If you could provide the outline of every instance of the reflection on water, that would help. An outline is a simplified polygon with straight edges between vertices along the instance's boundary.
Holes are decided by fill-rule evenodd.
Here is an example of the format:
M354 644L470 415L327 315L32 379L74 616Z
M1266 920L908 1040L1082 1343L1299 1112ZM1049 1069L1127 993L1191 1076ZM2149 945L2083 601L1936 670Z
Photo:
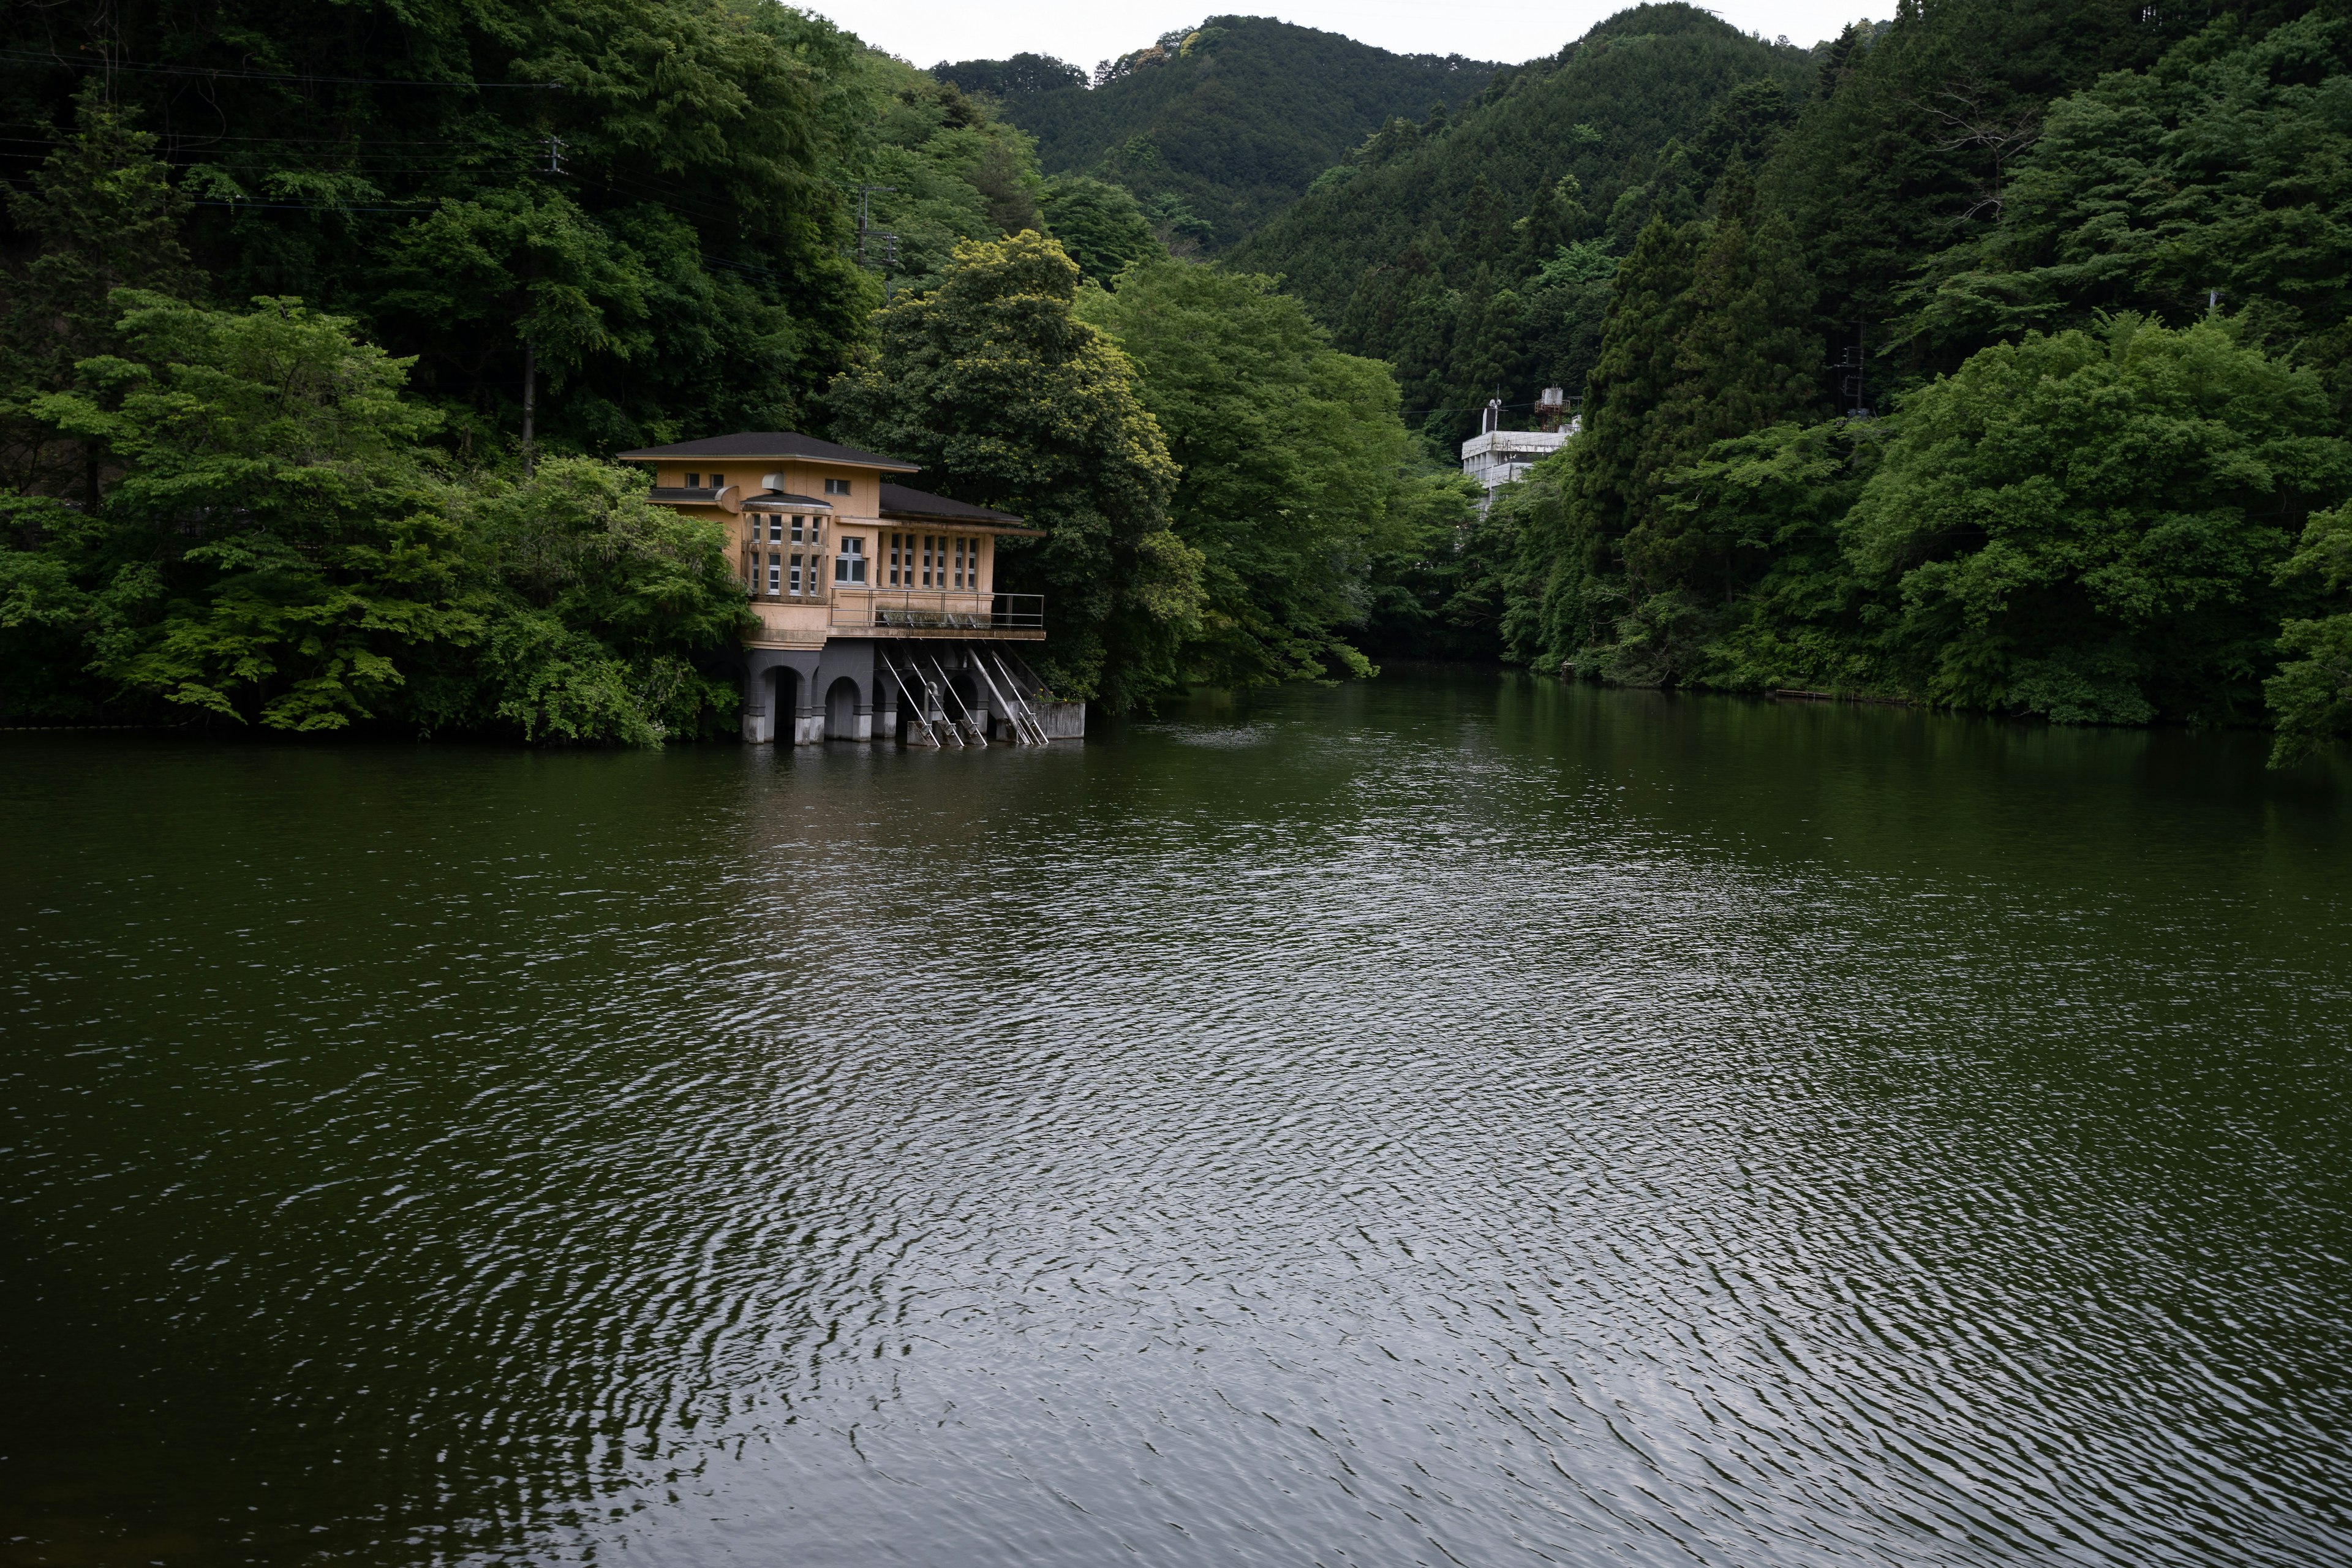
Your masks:
M681 749L656 756L195 746L115 737L8 736L0 776L8 1184L0 1299L0 1563L2327 1563L2352 1557L2347 1030L2352 925L2337 781L2263 774L2258 737L2052 731L1916 714L1600 692L1490 674L1426 673L1200 707L1050 753Z

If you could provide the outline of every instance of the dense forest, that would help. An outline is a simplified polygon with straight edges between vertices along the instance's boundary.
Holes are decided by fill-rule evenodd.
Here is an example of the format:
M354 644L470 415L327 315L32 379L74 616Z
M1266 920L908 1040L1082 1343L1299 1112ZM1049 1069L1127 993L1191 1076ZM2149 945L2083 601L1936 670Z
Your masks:
M628 447L736 429L806 428L924 460L931 487L1035 518L1053 537L1007 551L1001 586L1049 594L1044 672L1060 693L1126 710L1188 682L1368 671L1357 647L1373 557L1412 549L1398 529L1462 513L1460 485L1407 453L1386 367L1339 354L1297 304L1241 276L1179 273L1133 192L1103 179L1042 177L1031 141L979 98L769 0L317 8L236 1L157 12L25 12L41 33L0 57L10 190L1 361L0 718L105 718L640 742L730 729L737 699L728 670L746 607L724 538L644 500L642 474L605 460ZM926 355L972 342L1034 396L1025 405L929 374ZM1189 358L1166 342L1153 300L1218 329L1235 353ZM1289 433L1228 465L1234 410L1267 411Z
M920 71L772 0L310 7L222 0L164 13L34 11L0 63L8 226L0 252L0 718L140 720L641 743L732 727L730 658L745 605L717 531L649 505L618 449L738 428L808 428L924 463L927 486L1035 519L1048 537L1006 552L1002 585L1049 595L1045 673L1060 691L1125 711L1191 685L1362 676L1390 655L1496 658L1613 683L1865 695L2072 722L2273 724L2284 763L2352 727L2352 20L2343 0L2168 7L2112 0L1915 0L1809 47L1745 36L1688 5L1639 5L1522 67L1402 59L1281 25L1218 17L1086 75L1035 55ZM1452 452L1488 398L1519 411L1548 384L1579 400L1581 431L1482 511Z
M1179 30L1087 72L1064 61L1035 55L937 65L933 76L998 101L1005 118L1035 138L1041 165L1051 174L1101 178L1130 191L1141 201L1161 239L1180 255L1221 253L1288 205L1370 133L1399 116L1418 121L1437 107L1478 95L1501 67L1453 56L1400 56L1336 35L1264 17L1223 16Z

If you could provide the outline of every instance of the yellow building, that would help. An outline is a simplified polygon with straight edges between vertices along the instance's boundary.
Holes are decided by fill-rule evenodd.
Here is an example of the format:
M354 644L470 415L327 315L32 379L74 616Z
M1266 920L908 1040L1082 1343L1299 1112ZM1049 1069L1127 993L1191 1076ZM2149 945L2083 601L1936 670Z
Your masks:
M1016 645L1044 639L1043 597L994 591L997 541L1008 537L1043 537L1016 516L918 490L898 481L917 466L803 435L774 432L735 434L620 454L653 468L652 501L722 521L735 537L737 567L759 623L744 645L744 738L752 742L900 739L916 745L1029 743L1083 735L1084 704L1045 701Z

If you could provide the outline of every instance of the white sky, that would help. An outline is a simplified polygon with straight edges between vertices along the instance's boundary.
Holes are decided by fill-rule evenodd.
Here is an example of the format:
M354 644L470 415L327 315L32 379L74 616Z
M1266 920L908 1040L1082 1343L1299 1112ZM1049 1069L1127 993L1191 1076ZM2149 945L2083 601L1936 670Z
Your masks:
M1056 56L1084 68L1147 45L1166 30L1196 25L1210 14L1270 15L1401 53L1459 53L1473 58L1516 63L1554 52L1631 0L1485 0L1470 5L1407 0L1287 0L1253 5L1237 0L1140 0L1106 4L1099 0L797 0L802 6L829 17L868 42L926 68L940 61L1003 58L1024 51ZM1719 0L1708 8L1739 29L1810 46L1859 16L1892 15L1893 0Z

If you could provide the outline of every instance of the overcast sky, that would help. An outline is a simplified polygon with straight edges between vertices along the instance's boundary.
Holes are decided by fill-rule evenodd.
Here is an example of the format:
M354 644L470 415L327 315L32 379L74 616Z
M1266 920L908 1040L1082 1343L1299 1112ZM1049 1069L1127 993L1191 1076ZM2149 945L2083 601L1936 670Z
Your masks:
M1402 53L1459 53L1473 58L1515 63L1552 53L1627 4L1625 0L1481 0L1476 4L1415 3L1412 0L1285 0L1280 4L1208 4L1200 0L802 0L803 7L826 16L869 42L924 68L943 60L1007 57L1024 51L1055 56L1084 67L1144 46L1171 28L1193 26L1211 14L1271 15ZM1727 0L1708 7L1740 29L1810 46L1859 16L1891 16L1890 0Z

